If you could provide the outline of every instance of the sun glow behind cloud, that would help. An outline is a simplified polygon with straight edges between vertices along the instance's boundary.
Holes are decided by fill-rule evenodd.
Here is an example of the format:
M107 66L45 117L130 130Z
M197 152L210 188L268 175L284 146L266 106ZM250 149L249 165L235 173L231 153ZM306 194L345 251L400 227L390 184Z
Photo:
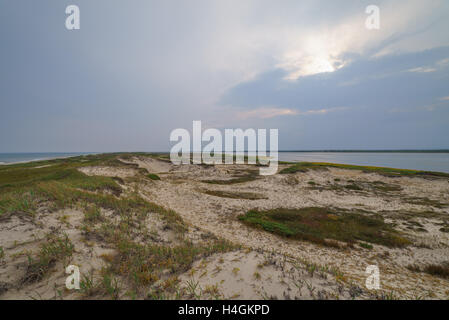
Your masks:
M295 80L302 76L305 76L335 71L343 66L343 62L337 58L343 49L341 43L331 40L332 35L328 34L323 34L319 35L314 35L303 41L297 43L296 48L289 49L286 53L284 53L278 66L289 72L285 79L288 80Z
M381 4L381 15L382 27L378 30L372 31L365 28L366 15L357 12L332 22L332 26L327 25L311 28L304 26L300 28L293 27L278 33L283 35L277 45L281 49L277 58L277 67L282 68L289 73L284 80L295 80L301 77L317 74L333 72L348 65L352 61L347 57L353 54L365 56L374 58L386 54L424 50L435 46L433 39L426 33L427 27L439 21L433 14L442 1L438 0L433 0L425 3L418 0L387 2ZM420 41L409 41L419 36L425 37ZM410 22L420 20L420 25L414 25ZM397 12L402 12L398 17ZM417 72L424 70L413 70Z

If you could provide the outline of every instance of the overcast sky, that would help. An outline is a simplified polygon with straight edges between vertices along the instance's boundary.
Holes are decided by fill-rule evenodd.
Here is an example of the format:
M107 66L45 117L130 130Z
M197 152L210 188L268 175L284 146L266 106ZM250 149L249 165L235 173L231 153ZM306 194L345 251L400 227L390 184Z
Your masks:
M191 131L192 120L201 120L204 128L278 128L280 149L382 149L449 148L449 0L334 1L240 0L139 1L87 0L0 0L0 152L51 152L162 151L170 149L169 134L175 128L185 128ZM81 15L81 29L69 31L65 27L65 7L71 4L79 5ZM367 30L365 7L372 4L380 7L380 30Z

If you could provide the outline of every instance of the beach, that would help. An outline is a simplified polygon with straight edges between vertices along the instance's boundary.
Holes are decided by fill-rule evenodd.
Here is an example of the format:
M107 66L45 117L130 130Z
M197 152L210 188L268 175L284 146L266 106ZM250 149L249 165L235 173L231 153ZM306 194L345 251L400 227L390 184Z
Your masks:
M41 161L46 160L66 158L77 156L91 154L95 153L76 153L72 152L62 153L57 153L45 152L43 153L0 153L0 165L17 164L31 162Z
M371 167L361 167L326 164L303 164L281 163L277 175L259 176L257 165L173 165L166 155L124 154L107 154L53 160L28 164L21 168L0 170L0 186L6 184L9 176L16 176L15 184L33 177L33 186L4 186L0 200L0 244L3 254L0 261L0 299L25 299L37 295L47 300L57 296L66 299L145 299L149 298L214 299L447 299L449 283L447 274L449 250L449 176L445 174ZM65 267L70 264L79 266L84 280L84 290L65 290ZM366 287L366 268L373 265L379 267L380 289L373 290Z

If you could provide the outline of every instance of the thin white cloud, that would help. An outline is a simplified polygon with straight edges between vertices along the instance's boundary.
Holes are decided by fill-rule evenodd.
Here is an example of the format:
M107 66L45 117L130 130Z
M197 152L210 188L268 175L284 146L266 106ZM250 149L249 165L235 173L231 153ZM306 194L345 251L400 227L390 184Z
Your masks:
M287 116L304 115L302 116L311 115L323 115L332 112L340 111L348 109L347 107L324 108L322 109L301 111L292 109L284 108L263 107L247 111L239 112L237 114L237 120L258 119L268 119L280 116Z
M437 62L437 65L443 67L449 66L449 58L444 58L446 59L443 59Z
M240 120L252 119L256 118L261 119L268 119L280 116L288 116L297 115L298 113L296 110L284 108L269 108L261 107L263 108L259 108L247 111L239 112L237 114L237 118Z
M418 68L413 68L406 71L411 72L426 73L438 71L434 68L428 67L416 67Z
M314 110L310 110L302 112L298 112L298 114L303 115L312 115L327 114L331 112L341 111L349 109L346 107L334 107L336 108L331 108Z

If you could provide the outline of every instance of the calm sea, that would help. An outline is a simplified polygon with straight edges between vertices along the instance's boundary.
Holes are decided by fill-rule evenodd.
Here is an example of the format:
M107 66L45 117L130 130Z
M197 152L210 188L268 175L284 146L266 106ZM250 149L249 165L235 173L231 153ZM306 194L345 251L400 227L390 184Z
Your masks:
M380 166L398 168L444 172L449 173L449 152L445 153L409 152L279 152L279 159L285 161L300 162L298 161L324 162L361 165ZM82 155L92 153L0 153L0 164L52 159Z
M5 164L23 162L52 159L56 158L60 158L90 154L88 153L0 153L0 164Z
M406 152L279 152L279 159L282 161L288 161L297 162L301 161L318 162L325 162L357 165L378 166L406 169L411 169L444 172L449 173L449 153Z

